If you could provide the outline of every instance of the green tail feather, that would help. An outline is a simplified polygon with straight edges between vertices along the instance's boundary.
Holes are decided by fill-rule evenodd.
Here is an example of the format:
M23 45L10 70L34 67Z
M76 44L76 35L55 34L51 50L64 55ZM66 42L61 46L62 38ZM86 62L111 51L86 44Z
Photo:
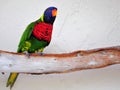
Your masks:
M19 73L11 73L9 76L6 86L6 87L10 86L10 90L12 88L16 80Z

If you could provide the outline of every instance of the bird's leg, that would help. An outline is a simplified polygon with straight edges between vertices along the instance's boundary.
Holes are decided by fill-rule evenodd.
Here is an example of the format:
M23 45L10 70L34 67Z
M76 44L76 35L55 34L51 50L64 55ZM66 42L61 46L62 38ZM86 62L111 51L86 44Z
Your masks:
M35 53L39 55L44 55L43 50L45 49L43 48L39 49L35 52Z
M22 52L29 58L30 58L30 53L27 51Z

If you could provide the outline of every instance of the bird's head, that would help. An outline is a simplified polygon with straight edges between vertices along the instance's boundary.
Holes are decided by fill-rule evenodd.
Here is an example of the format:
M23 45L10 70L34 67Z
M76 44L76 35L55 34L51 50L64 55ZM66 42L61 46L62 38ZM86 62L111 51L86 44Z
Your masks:
M57 8L55 7L48 7L44 12L43 17L42 18L45 23L53 24L55 20L57 13Z

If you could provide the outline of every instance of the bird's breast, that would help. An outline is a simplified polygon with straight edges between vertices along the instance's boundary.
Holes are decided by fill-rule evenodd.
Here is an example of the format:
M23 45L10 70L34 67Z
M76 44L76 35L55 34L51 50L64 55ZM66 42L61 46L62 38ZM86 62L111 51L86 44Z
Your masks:
M53 25L42 22L38 23L34 26L34 29L32 33L34 37L35 37L39 40L44 40L48 42L52 41L51 40L52 33Z

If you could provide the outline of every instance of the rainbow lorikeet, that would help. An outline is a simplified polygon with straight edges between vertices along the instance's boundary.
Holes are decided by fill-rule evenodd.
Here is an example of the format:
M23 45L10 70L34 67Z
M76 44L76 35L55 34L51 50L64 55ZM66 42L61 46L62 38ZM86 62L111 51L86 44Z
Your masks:
M44 14L40 17L41 18L29 24L25 30L21 38L20 43L19 43L17 52L23 52L32 53L39 52L43 52L43 49L47 46L48 46L51 40L51 37L53 28L53 24L55 20L57 13L57 8L55 7L48 7L44 12ZM11 73L8 79L6 87L7 85L7 87L10 86L10 88L12 88L16 80L19 73L13 73L15 72Z

